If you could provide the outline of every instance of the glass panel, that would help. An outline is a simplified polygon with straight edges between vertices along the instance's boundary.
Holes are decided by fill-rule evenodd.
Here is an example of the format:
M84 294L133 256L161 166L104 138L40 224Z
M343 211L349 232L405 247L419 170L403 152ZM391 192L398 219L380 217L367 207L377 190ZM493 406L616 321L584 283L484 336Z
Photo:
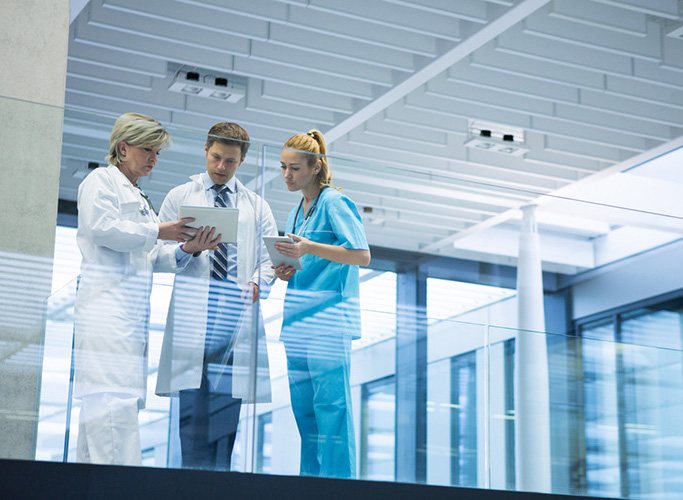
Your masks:
M64 431L69 428L69 409L72 369L71 360L73 337L73 311L77 285L77 279L73 278L65 282L66 276L59 272L59 254L65 250L65 239L58 229L57 235L55 272L53 278L53 286L58 287L48 299L46 309L47 313L44 344L36 447L36 460L61 461L65 459L65 444L69 438Z
M597 342L588 340L594 338L604 338L608 340L614 338L613 321L606 324L594 324L581 329L581 334L584 339L581 344L582 348L585 433L585 468L587 493L602 496L620 496L621 492L619 410L618 393L617 344L610 342Z
M683 359L681 353L681 309L648 312L640 311L624 316L620 324L620 335L623 342L634 345L617 353L616 359L620 367L619 385L624 408L623 429L626 460L626 475L629 495L635 497L665 496L671 492L680 492L683 485L680 476L675 472L683 461L683 450L680 446L683 438L683 423L679 417L682 410L681 388L683 384ZM643 342L668 345L670 349L651 349L640 347Z
M304 469L304 473L499 489L537 489L520 480L528 468L519 422L524 421L518 378L529 356L524 340L541 339L548 362L536 381L548 386L547 423L535 430L549 431L549 491L631 498L675 498L682 489L676 471L683 465L680 388L683 383L680 287L677 263L682 220L675 212L658 214L657 205L621 207L611 198L578 200L521 191L507 185L485 185L454 175L331 157L333 178L356 208L373 255L372 263L344 284L340 300L323 287L297 296L283 279L268 283L273 278L260 235L290 232L302 197L284 183L280 166L281 147L254 143L236 174L243 186L266 199L275 221L266 228L257 223L268 215L265 204L258 204L237 227L254 227L252 245L237 245L252 262L252 274L240 281L258 281L260 298L233 350L230 391L239 375L242 404L231 415L215 394L205 398L209 423L198 425L208 435L206 442L220 450L222 463L188 463L180 436L189 417L176 392L194 388L201 377L223 379L230 364L223 358L204 363L207 316L177 305L171 322L168 315L175 279L168 273L156 273L152 282L145 279L86 317L98 332L112 326L112 312L124 304L135 310L151 296L150 307L135 318L138 352L130 359L120 353L98 365L124 377L134 365L140 377L145 408L127 408L137 416L140 444L136 457L145 466L215 468L233 470L296 475L302 473L300 427L308 438L315 434L294 418L290 383L300 374L343 392L344 439L339 429L322 432L348 462L348 471ZM13 309L4 327L12 332L2 338L3 370L39 370L42 375L38 408L8 408L7 413L36 427L25 439L40 460L77 460L84 393L69 399L76 289L81 260L74 229L58 228L52 295L24 301L14 282L35 258L3 254L4 310ZM456 190L493 198L513 211L531 198L540 205L537 211L545 289L545 333L520 329L520 299L516 292L519 234L521 215L511 215L499 226L458 219L451 211L427 219L417 211L399 216L397 204L411 205L404 181L439 189L437 197ZM174 141L149 176L141 176L140 185L153 207L161 211L169 191L207 169L205 128L167 127ZM65 113L65 136L84 137L79 148L69 139L67 156L103 157L115 117L68 109ZM199 356L173 374L199 377L167 390L157 390L165 369L164 342L177 341L175 348L198 347ZM88 168L68 160L62 166L62 197L73 200L80 181L108 167ZM17 341L20 320L39 316L46 321L44 341ZM315 228L312 215L307 228L297 230L310 241L337 243L335 229ZM334 364L343 377L323 371L310 378L310 364ZM436 245L417 240L421 226L431 227ZM481 224L477 238L455 234ZM315 211L313 203L300 213L299 226ZM574 336L573 320L608 317L583 323ZM144 211L146 199L137 200L130 214ZM184 322L172 340L164 331ZM102 287L103 294L117 291L111 282ZM362 332L361 339L347 339L351 330ZM368 178L388 181L368 185ZM30 309L45 311L44 315L29 314ZM334 279L347 270L339 265Z
M360 467L360 478L374 480L391 481L395 479L395 414L396 408L395 381L394 377L388 377L384 379L364 384L362 388Z
M453 408L451 417L452 427L451 446L453 453L451 460L451 477L453 485L466 486L474 486L478 485L477 476L478 467L477 454L477 425L476 352L472 352L451 358L451 403Z
M630 498L680 498L679 485L672 472L683 460L677 443L683 438L683 427L674 415L683 403L679 382L683 353L679 350L652 347L632 342L625 343L594 339L589 336L605 337L612 321L590 323L582 328L582 338L540 334L526 331L491 328L491 338L513 336L517 341L531 335L537 340L545 338L548 360L545 376L542 367L536 364L538 380L526 380L515 373L515 404L521 400L525 414L516 409L513 421L516 445L518 439L532 439L531 443L522 442L523 448L515 450L516 469L533 466L536 474L544 473L533 455L524 455L529 449L539 453L538 441L544 437L537 427L531 436L524 434L524 426L549 417L550 470L553 491L585 495ZM490 413L490 450L492 463L505 452L502 447L503 442L495 436L497 414ZM635 336L632 331L655 321L641 314L621 322L622 331L631 330L631 341ZM535 400L536 406L529 406L523 391L539 394L540 382L551 388L546 404ZM491 343L491 374L495 372L495 343ZM495 395L497 380L490 378L490 395ZM501 473L491 466L492 479ZM530 360L518 356L514 362L523 363ZM671 334L679 336L677 324Z

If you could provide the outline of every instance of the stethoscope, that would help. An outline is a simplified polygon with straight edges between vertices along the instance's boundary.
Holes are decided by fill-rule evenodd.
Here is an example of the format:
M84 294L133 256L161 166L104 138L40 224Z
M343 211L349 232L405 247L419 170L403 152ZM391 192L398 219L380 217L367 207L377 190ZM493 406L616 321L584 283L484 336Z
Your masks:
M150 200L138 186L134 186L130 181L127 185L132 191L139 203L139 209L140 213L144 216L150 215L150 209L153 210L153 207Z
M317 205L321 195L326 186L323 187L318 195L314 201L313 205L310 207L302 225L302 226L297 234L296 229L296 225L298 218L299 211L301 211L303 206L304 198L302 197L300 204L296 211L292 229L292 233L299 235L302 233Z

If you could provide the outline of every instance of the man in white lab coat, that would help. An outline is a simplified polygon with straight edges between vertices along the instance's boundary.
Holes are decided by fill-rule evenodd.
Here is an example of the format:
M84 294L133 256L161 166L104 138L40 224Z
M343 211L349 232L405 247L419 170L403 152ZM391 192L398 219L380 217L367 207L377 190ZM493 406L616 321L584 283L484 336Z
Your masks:
M176 275L163 343L156 392L160 395L173 395L179 392L181 453L184 467L221 470L229 470L242 402L264 402L270 400L270 385L263 322L259 312L258 299L264 297L276 276L262 240L262 235L277 235L276 223L267 203L237 180L235 173L244 160L249 146L249 137L242 127L234 123L218 123L210 129L205 146L206 172L191 176L190 181L171 190L164 201L160 213L161 221L176 220L181 206L233 207L239 210L237 243L221 244L218 250L200 255L192 260L181 274ZM257 331L258 343L252 342L254 327Z
M135 113L126 113L116 121L110 138L109 167L96 169L85 178L78 190L78 223L77 242L83 257L80 282L75 303L74 373L75 383L74 396L81 400L77 458L79 462L109 464L142 465L138 417L138 410L145 407L146 394L148 339L152 271L178 272L192 259L191 255L216 246L211 240L213 233L209 232L203 240L199 235L190 241L185 223L194 219L161 223L137 181L141 177L147 176L155 166L160 150L170 144L170 137L161 124L152 118ZM158 239L184 243L165 247Z

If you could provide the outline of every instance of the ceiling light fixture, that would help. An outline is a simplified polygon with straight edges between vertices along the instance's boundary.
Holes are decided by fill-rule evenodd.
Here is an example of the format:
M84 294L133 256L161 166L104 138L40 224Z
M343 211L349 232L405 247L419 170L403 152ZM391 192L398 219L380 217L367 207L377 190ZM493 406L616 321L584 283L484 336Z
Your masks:
M524 130L520 128L490 123L474 121L470 121L468 128L468 137L464 144L467 147L486 150L514 156L524 156L529 150L524 141Z
M246 95L246 82L235 77L229 77L225 75L217 75L198 70L189 72L179 71L175 73L169 86L169 91L202 97L233 103L240 101Z

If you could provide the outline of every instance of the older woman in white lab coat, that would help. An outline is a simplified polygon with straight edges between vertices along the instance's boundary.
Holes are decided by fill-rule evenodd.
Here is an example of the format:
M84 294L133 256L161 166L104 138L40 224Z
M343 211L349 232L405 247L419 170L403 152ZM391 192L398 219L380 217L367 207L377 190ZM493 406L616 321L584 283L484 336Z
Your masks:
M141 465L138 409L144 407L146 392L149 312L153 270L175 272L185 267L195 253L215 248L218 239L213 240L213 231L208 229L198 232L194 238L187 234L189 219L160 223L147 197L137 184L138 178L149 175L156 163L159 152L170 144L170 137L158 121L143 115L128 112L117 120L110 139L109 167L95 169L80 185L78 196L78 223L77 242L83 257L80 282L75 305L75 397L81 399L78 445L78 462ZM170 240L184 242L182 247L174 252L169 246L164 247L158 240Z

